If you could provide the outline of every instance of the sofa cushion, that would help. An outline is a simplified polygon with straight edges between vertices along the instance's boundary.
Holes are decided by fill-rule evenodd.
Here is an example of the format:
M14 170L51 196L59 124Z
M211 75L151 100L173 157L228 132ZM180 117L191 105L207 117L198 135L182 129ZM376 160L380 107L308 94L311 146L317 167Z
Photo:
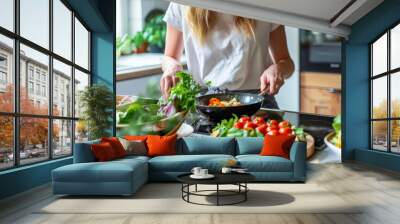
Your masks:
M292 172L293 170L293 163L289 160L282 157L272 156L249 155L239 155L235 157L238 161L241 168L247 168L249 172Z
M218 171L226 164L228 160L235 159L232 155L222 155L210 154L208 155L186 155L164 156L154 157L149 160L149 170L154 172L155 171L159 171L168 172L172 171L177 172L190 172L193 167L202 167L214 172Z
M98 140L95 140L86 142L79 143L75 143L73 159L73 162L76 163L95 162L96 160L92 151L91 150L91 145L94 144L98 144L102 141Z
M185 137L181 139L180 144L180 154L190 155L209 154L218 154L235 155L235 143L234 138L228 137L222 137L200 136L195 136L191 137Z
M135 173L140 173L140 176L144 175L147 176L147 164L144 160L138 159L123 159L106 162L102 162L80 163L72 164L57 168L58 169L53 170L53 181L62 182L129 182L133 181L132 178Z
M101 139L102 143L104 142L108 142L112 147L114 151L117 158L122 158L126 156L127 154L122 144L119 139L120 138L114 137L104 137L102 138Z
M237 141L236 154L236 155L255 154L259 154L263 146L264 140L264 138L262 137L239 137L235 140Z
M143 156L147 155L147 150L145 141L139 140L127 140L123 138L119 138L120 141L124 148L126 152L126 155L138 155Z
M276 136L266 135L264 139L264 144L262 149L260 155L265 156L276 156L283 157L287 159L289 159L290 150L292 145L295 140L296 136L294 135L289 135L291 136L285 135L278 135Z
M177 135L176 134L168 136L150 135L147 136L146 144L147 144L148 151L147 155L151 157L169 155L175 155L177 150L176 151L176 147Z
M91 149L96 159L96 161L102 162L106 161L110 161L118 158L114 149L113 150L113 146L108 142L104 142L97 144L93 144L91 145Z

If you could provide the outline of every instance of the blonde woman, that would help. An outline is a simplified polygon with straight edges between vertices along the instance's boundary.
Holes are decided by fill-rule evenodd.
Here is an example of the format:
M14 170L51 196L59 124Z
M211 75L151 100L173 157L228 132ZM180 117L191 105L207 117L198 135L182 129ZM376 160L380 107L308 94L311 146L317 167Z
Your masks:
M214 87L225 89L260 93L265 95L264 106L271 108L279 108L273 96L278 93L285 80L290 77L294 69L294 65L288 52L284 28L283 26L225 14L203 9L185 6L175 3L171 3L164 18L167 24L165 55L163 61L163 75L160 82L160 88L164 98L169 95L170 88L176 84L177 79L174 75L178 71L182 70L182 66L179 62L184 49L186 54L188 70L196 81L205 87L209 80Z

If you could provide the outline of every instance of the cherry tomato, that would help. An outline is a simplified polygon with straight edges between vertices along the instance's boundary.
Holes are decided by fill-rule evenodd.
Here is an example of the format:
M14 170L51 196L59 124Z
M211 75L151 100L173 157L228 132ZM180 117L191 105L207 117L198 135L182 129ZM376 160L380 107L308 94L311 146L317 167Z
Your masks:
M290 127L290 123L287 121L285 120L279 123L279 127L282 128Z
M234 126L235 128L239 129L243 129L244 125L244 123L240 122L236 122Z
M279 131L280 134L286 134L287 135L292 134L292 129L289 127L283 127L285 128L280 128Z
M270 120L269 123L271 125L279 126L278 125L278 121L274 120Z
M265 123L265 120L261 117L256 117L253 119L253 123L257 126L259 126Z
M247 121L244 126L244 129L247 130L255 128L255 126L251 121Z
M240 122L245 124L247 121L250 121L250 118L247 116L243 116L239 119L239 123Z
M267 131L276 130L278 130L278 126L276 125L271 125L271 124L267 127Z
M267 133L267 125L263 124L259 126L255 129L264 135Z
M278 131L276 130L270 130L272 131L268 131L267 134L273 136L277 136L278 135Z

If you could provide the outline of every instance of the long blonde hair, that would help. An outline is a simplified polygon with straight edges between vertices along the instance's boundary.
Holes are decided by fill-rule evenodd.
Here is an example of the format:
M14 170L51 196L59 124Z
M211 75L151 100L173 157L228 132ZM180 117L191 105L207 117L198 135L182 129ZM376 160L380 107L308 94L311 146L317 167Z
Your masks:
M216 23L217 17L217 12L195 7L189 7L187 13L187 17L188 23L192 31L199 41L200 43L204 43L206 39L208 34L214 27ZM254 19L250 19L238 16L234 16L235 27L242 32L248 37L256 38L254 31L256 26L256 22Z

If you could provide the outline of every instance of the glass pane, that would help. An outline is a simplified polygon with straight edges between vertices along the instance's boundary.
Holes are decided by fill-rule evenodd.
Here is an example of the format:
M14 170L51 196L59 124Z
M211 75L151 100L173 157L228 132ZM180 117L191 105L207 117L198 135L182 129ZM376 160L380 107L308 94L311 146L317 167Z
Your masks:
M12 167L14 162L13 145L13 118L9 116L0 116L0 166L0 170L3 169L7 168Z
M34 163L40 161L45 160L49 158L48 147L48 119L39 118L22 117L20 120L20 163L23 164Z
M71 50L72 42L71 44L72 34L72 23L71 25L72 12L59 0L53 0L53 51L71 61Z
M399 68L400 66L400 24L391 30L391 69Z
M15 1L11 0L1 0L0 3L0 26L9 30L11 31L15 30L13 28L14 8L13 3Z
M20 0L20 32L22 36L39 45L43 47L48 48L49 44L49 0L34 0L36 1L28 0Z
M13 62L13 40L6 37L0 34L0 112L13 112L14 102L14 83Z
M81 91L83 91L89 84L89 75L80 71L80 70L75 69L75 117L79 117L81 113L80 101L80 97Z
M373 121L372 124L372 135L373 149L385 151L387 151L387 121Z
M372 80L373 88L372 98L373 106L373 118L386 118L387 116L387 77L385 76L380 78Z
M400 72L396 73L391 75L391 116L393 117L400 118L400 92L399 88L400 84Z
M393 120L395 121L391 121L391 151L393 152L400 153L400 120Z
M21 84L20 91L20 107L21 113L30 114L34 114L47 115L48 113L49 100L48 85L48 64L49 60L48 56L21 44L20 80Z
M373 77L374 75L380 74L387 71L387 34L385 34L374 43L373 42L372 49L373 47L372 56Z
M53 156L55 157L59 157L69 155L73 154L72 153L72 121L68 120L53 120Z
M53 98L53 115L67 117L72 117L72 74L71 76L72 71L71 66L65 64L59 61L54 59L53 62L53 92L52 90Z
M86 29L80 22L79 20L75 18L75 63L86 69L89 69L89 33Z
M88 140L88 131L86 123L84 120L80 120L75 122L75 143L80 142L84 142Z

